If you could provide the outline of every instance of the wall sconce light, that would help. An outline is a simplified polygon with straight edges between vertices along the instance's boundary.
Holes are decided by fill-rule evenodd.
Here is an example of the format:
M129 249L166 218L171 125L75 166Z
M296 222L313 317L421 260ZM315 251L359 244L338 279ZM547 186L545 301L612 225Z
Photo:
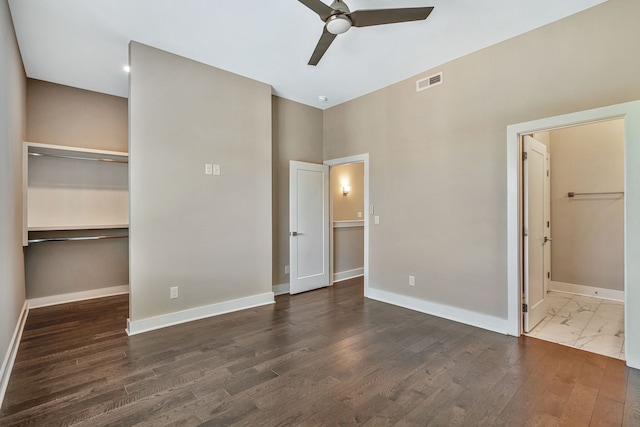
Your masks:
M342 191L343 189L343 195L348 195L350 192L350 185L346 184L343 184Z

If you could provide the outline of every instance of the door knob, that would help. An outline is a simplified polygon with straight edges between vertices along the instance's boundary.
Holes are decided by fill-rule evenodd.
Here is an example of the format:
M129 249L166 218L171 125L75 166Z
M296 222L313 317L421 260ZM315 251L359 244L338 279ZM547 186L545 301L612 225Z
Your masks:
M546 243L552 241L552 238L551 238L547 236L545 236L544 239L544 243Z
M293 232L290 232L290 236L294 237L299 235L299 233L295 231L291 231Z

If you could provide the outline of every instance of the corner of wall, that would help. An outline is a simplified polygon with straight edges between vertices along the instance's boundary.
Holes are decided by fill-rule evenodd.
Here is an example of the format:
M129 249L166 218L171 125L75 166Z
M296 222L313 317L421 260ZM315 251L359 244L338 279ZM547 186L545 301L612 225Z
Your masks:
M1 2L0 7L0 55L3 59L0 63L0 156L3 160L3 166L0 170L0 180L3 184L0 188L0 270L3 274L0 283L0 353L3 357L3 362L0 372L0 404L6 389L27 314L24 280L23 243L22 182L22 148L26 127L26 77L14 30L8 2Z
M265 295L272 295L272 145L273 123L271 87L266 84L132 41L130 48L129 146L130 150L130 334L217 314L240 307L247 308L254 304L254 297L266 304ZM169 298L169 288L179 286L180 298Z
M19 346L28 315L29 310L27 301L25 301L22 309L12 337L1 367L0 368L0 405L1 407L7 390L9 381L14 363L16 358Z

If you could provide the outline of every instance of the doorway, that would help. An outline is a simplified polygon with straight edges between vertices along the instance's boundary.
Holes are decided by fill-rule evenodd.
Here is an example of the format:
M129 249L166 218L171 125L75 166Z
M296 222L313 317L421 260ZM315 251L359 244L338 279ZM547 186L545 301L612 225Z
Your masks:
M324 164L330 166L330 187L332 191L332 197L330 197L330 220L332 231L330 235L330 253L332 283L360 275L364 275L364 297L369 295L369 208L370 204L369 193L369 155L369 153L324 161ZM335 259L341 255L335 251L344 246L342 237L356 242L358 244L359 235L362 235L362 242L363 266L359 267L348 263L355 261L351 259ZM357 177L348 173L333 173L336 168L349 165L354 165L350 173L362 173L362 186L361 203L360 197L356 198L354 182L350 180L349 176ZM342 197L343 204L339 207L334 206L334 193L337 198ZM358 218L358 211L362 214L362 218ZM352 247L351 250L360 250ZM345 171L349 169L341 169Z
M358 162L334 166L330 167L330 191L332 220L330 230L333 240L332 273L332 282L333 284L365 275L364 274L364 163Z
M632 262L640 252L640 100L593 109L515 124L507 126L506 168L507 176L506 220L507 226L507 332L511 335L519 337L522 333L522 221L521 214L522 190L520 158L522 154L519 141L523 135L618 118L624 118L625 149L624 246L624 290L625 358L627 366L640 369L640 331L629 326L640 323L640 312L629 309L640 301L640 264Z
M523 308L523 332L530 336L617 358L624 358L624 119L619 118L557 129L523 136L523 218L525 230L523 238L523 294L525 301Z

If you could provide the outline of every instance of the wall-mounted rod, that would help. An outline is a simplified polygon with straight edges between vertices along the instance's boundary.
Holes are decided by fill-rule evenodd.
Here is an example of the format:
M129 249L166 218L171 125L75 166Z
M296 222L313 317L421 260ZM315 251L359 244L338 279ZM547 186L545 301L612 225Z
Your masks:
M571 198L575 196L592 195L622 195L625 193L623 192L601 192L581 193L569 192L567 197Z
M128 160L122 160L103 158L95 158L75 156L60 155L54 154L42 153L28 152L29 156L46 157L58 158L78 160L86 160L113 163L128 164Z
M28 240L28 243L37 243L59 241L78 241L97 240L117 238L127 238L129 235L112 235L110 236L94 236L72 237L57 237L36 239L32 239Z

